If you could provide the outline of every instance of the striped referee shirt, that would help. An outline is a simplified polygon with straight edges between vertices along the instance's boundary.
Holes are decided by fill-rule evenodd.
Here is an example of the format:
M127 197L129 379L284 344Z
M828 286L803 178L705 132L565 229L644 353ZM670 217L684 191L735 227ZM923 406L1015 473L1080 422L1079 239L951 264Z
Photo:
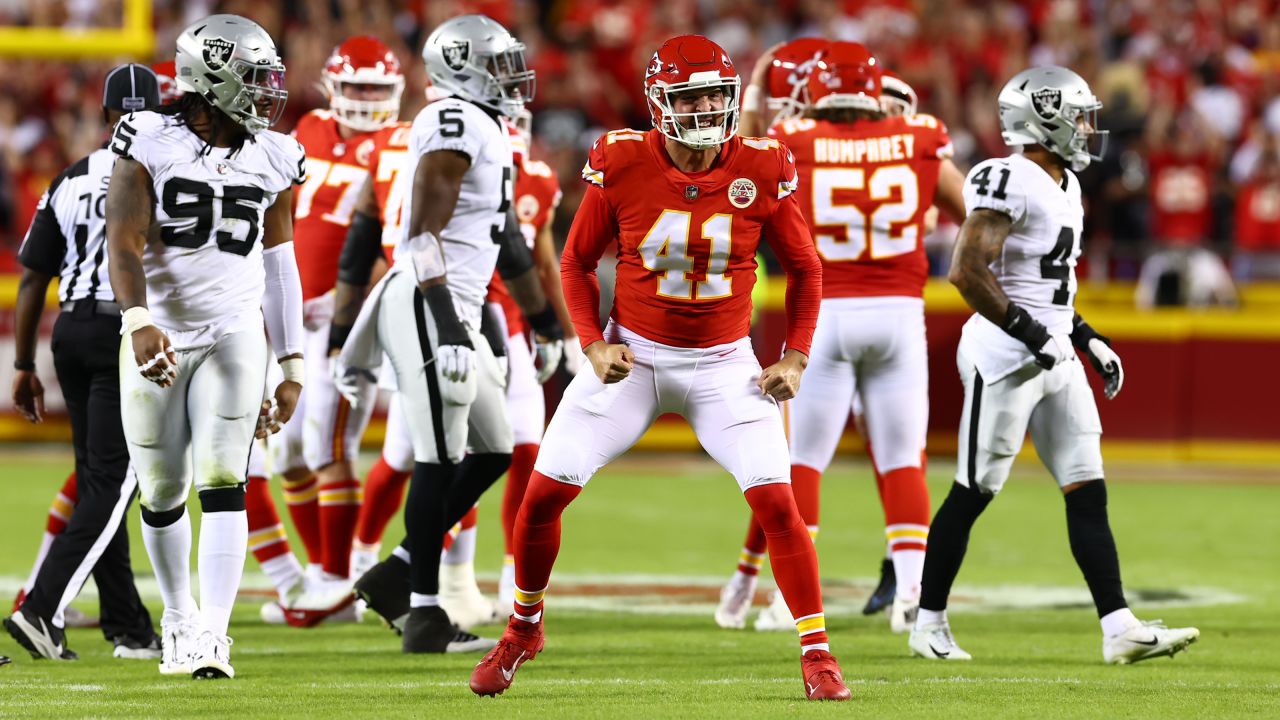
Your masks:
M115 301L108 275L105 218L106 194L116 155L107 148L95 151L69 167L56 177L39 201L36 213L19 250L19 260L26 268L53 276L60 276L59 301L93 299L104 301Z

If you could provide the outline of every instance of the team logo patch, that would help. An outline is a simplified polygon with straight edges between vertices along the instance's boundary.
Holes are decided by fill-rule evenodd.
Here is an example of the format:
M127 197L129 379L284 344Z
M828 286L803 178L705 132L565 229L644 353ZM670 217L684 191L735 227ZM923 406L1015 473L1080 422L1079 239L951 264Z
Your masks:
M466 65L470 56L470 40L459 40L451 43L447 44L442 47L442 54L445 64L450 68L456 71L462 70Z
M206 38L203 42L203 60L210 69L216 71L225 66L230 59L235 49L235 43L219 38Z
M375 144L372 138L367 138L357 146L355 153L357 162L361 167L369 167Z
M540 210L540 204L537 198L532 195L523 195L517 200L516 207L516 212L518 219L522 222L531 223Z
M745 178L740 178L733 181L730 185L728 191L728 199L734 206L740 209L746 208L752 204L756 198L757 192L756 186L752 180Z
M218 174L224 175L229 174L230 170L229 166L223 162L218 162L216 165L216 170Z
M1036 91L1031 94L1033 106L1038 115L1044 119L1048 120L1057 116L1062 106L1062 95L1060 90L1051 88L1045 88Z

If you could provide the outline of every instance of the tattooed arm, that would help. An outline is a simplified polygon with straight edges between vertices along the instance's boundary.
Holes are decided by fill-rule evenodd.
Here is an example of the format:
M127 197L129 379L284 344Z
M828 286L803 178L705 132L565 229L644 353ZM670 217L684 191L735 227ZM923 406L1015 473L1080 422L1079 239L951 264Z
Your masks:
M1000 254L1012 228L1012 222L1008 215L993 210L980 208L968 215L960 229L954 251L948 279L958 290L969 306L996 325L1004 324L1010 302L989 266Z

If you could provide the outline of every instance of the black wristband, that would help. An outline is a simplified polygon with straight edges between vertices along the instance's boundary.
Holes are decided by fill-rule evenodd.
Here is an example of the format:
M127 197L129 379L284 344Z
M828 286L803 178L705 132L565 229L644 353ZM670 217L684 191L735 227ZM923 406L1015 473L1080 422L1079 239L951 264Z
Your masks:
M1073 328L1070 336L1073 344L1078 349L1087 351L1089 342L1095 338L1100 340L1110 348L1111 342L1109 338L1097 332L1077 313L1074 317L1073 322Z
M14 369L19 371L34 372L36 368L34 361L25 361L15 360L13 364Z
M1035 354L1049 339L1049 334L1046 327L1037 321L1023 308L1014 302L1010 302L1001 329L1012 337L1022 342Z
M534 331L538 335L551 340L563 340L564 332L556 314L549 302L546 306L542 311L526 317Z
M330 325L330 330L328 342L328 350L331 352L335 350L341 350L353 329L353 325L340 325L335 323Z
M437 344L441 346L448 345L454 345L463 346L474 349L468 332L457 316L447 284L442 283L429 286L422 292L427 308L435 323L438 335Z

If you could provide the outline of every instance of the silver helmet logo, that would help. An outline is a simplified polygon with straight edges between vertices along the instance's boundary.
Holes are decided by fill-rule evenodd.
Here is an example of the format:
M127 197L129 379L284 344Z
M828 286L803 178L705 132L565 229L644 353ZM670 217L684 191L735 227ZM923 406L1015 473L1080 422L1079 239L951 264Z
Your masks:
M462 70L466 65L469 59L470 53L470 40L459 40L442 46L441 50L445 64L450 68L456 71Z
M231 57L235 47L235 43L219 38L205 38L203 42L203 60L210 69L216 71L224 67Z
M1038 115L1044 119L1049 120L1057 116L1062 106L1062 95L1060 90L1055 88L1043 88L1032 93L1031 97L1034 108Z

